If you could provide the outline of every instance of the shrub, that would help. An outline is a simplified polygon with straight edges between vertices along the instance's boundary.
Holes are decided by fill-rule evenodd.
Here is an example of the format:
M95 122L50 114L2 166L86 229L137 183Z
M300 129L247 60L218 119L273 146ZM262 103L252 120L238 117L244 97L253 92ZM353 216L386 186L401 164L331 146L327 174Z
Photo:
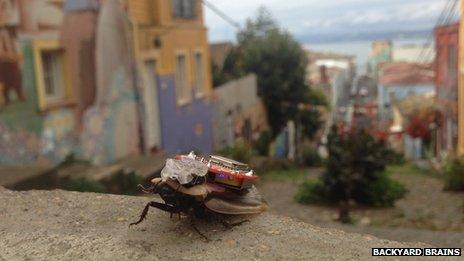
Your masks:
M329 155L326 165L326 170L317 183L304 183L300 189L299 201L305 203L335 203L340 205L340 220L349 220L349 206L351 201L361 204L372 206L392 206L396 200L404 196L406 190L402 185L395 181L391 180L385 171L386 162L384 156L386 148L383 142L377 140L372 136L363 130L353 130L348 133L339 133L337 128L333 127L328 139L328 149Z
M254 148L259 155L264 156L268 156L269 154L269 148L272 141L272 135L269 131L265 131L261 133L258 139L254 144Z
M257 173L264 174L268 172L274 171L285 170L293 170L297 168L297 167L294 162L284 158L262 157L254 157L252 161L251 160L250 165Z
M401 165L405 163L406 162L405 158L403 154L394 150L390 148L385 148L383 154L384 154L383 157L384 157L387 164L392 165Z
M377 207L392 207L395 201L403 197L407 192L406 188L400 183L396 181L391 179L388 175L384 174L379 177L380 178L372 182L368 185L362 186L358 186L354 193L354 197L355 201L361 204Z
M82 192L89 192L104 193L107 191L106 190L105 186L101 183L97 181L89 179L85 177L78 177L76 178L72 178L65 184L64 189L66 190Z
M321 182L320 181L310 180L306 180L305 182L301 184L300 188L295 198L297 202L304 204L314 204L325 203L325 201L323 197L321 197L325 194L323 191L323 186Z
M307 146L303 146L302 153L302 164L305 166L311 167L312 166L320 166L322 163L322 159L318 153L316 149L315 149L311 146L305 145Z
M72 153L68 153L62 161L58 163L57 167L60 168L68 167L74 165L79 164L86 165L90 165L90 161L79 158L75 152L70 152Z
M131 169L123 169L110 177L109 179L105 180L105 184L108 192L110 193L117 194L132 195L136 195L141 193L137 185L143 183L143 178L135 171Z
M445 187L445 190L456 191L463 191L464 189L464 158L462 157L457 157L449 160L446 164L444 168Z
M247 144L243 142L238 142L232 147L228 147L218 152L220 153L218 154L228 157L237 161L249 164L254 154L252 148Z

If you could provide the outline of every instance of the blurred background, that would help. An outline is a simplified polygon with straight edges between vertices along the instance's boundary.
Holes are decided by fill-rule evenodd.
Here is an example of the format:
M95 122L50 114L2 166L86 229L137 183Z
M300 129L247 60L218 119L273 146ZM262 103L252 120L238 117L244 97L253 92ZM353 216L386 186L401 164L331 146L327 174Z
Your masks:
M261 178L258 185L271 207L270 211L324 227L332 227L400 241L420 241L443 247L464 247L464 160L460 155L464 150L464 58L460 10L464 10L464 4L457 0L339 0L335 1L149 0L0 0L0 185L15 190L56 189L137 195L136 185L158 175L168 157L181 153L216 154L227 156L251 165Z

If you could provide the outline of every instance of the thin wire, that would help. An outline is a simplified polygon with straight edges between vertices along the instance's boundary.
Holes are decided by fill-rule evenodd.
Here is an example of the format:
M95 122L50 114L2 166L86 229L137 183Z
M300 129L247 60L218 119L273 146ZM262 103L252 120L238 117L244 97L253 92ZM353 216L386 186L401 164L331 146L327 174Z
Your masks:
M207 0L200 0L203 4L205 6L211 10L215 13L225 21L239 30L241 30L241 27L239 23L235 21L230 17L222 11Z
M432 30L428 35L424 45L423 45L421 50L415 60L418 63L422 63L423 58L426 51L426 48L432 43L433 35L433 28ZM451 5L451 1L454 1L452 0L448 0L445 5L444 5L442 10L435 23L434 29L437 26L442 23L446 13L450 12L448 11Z
M437 21L437 23L435 27L448 24L455 16L456 10L456 6L458 2L458 0L449 0L448 3L449 8L447 10L445 18ZM434 48L431 48L431 41L423 47L423 50L426 50L425 54L421 57L421 59L419 63L423 63L427 62L432 54L433 54ZM433 34L434 30L432 30L431 35Z

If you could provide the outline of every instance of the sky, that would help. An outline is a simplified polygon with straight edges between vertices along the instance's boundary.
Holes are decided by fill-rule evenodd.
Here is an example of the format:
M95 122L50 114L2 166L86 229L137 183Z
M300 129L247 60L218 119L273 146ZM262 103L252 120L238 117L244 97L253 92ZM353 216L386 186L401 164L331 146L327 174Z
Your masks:
M243 26L247 18L253 17L259 7L265 5L280 25L288 30L299 40L305 42L324 35L338 35L336 36L367 34L375 32L410 31L430 30L435 24L440 14L449 0L208 0L214 5ZM205 6L205 18L209 33L210 42L215 42L235 39L236 29L223 20ZM456 12L460 6L456 5Z

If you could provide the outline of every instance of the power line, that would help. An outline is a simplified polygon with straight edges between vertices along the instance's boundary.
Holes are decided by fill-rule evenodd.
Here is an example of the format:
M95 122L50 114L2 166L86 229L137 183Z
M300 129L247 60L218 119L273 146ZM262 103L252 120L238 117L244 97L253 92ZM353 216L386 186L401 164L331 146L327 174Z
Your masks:
M446 13L446 17L440 21L441 20L438 21L436 26L435 27L448 24L455 16L456 12L456 6L458 2L458 0L451 0L447 3L450 4L448 9ZM423 57L423 62L427 61L427 60L432 53L433 55L433 48L428 48L428 49L424 56Z
M241 28L240 24L227 15L222 11L207 0L200 0L203 4L205 6L215 13L224 20L239 30L241 30Z
M429 32L426 42L423 46L419 54L416 59L417 63L421 63L423 62L423 58L426 51L427 45L428 47L431 43L434 35L433 36L434 29L432 29L431 32ZM437 19L436 24L435 22L434 28L436 27L443 22L444 18L450 7L453 0L447 0L440 14Z

